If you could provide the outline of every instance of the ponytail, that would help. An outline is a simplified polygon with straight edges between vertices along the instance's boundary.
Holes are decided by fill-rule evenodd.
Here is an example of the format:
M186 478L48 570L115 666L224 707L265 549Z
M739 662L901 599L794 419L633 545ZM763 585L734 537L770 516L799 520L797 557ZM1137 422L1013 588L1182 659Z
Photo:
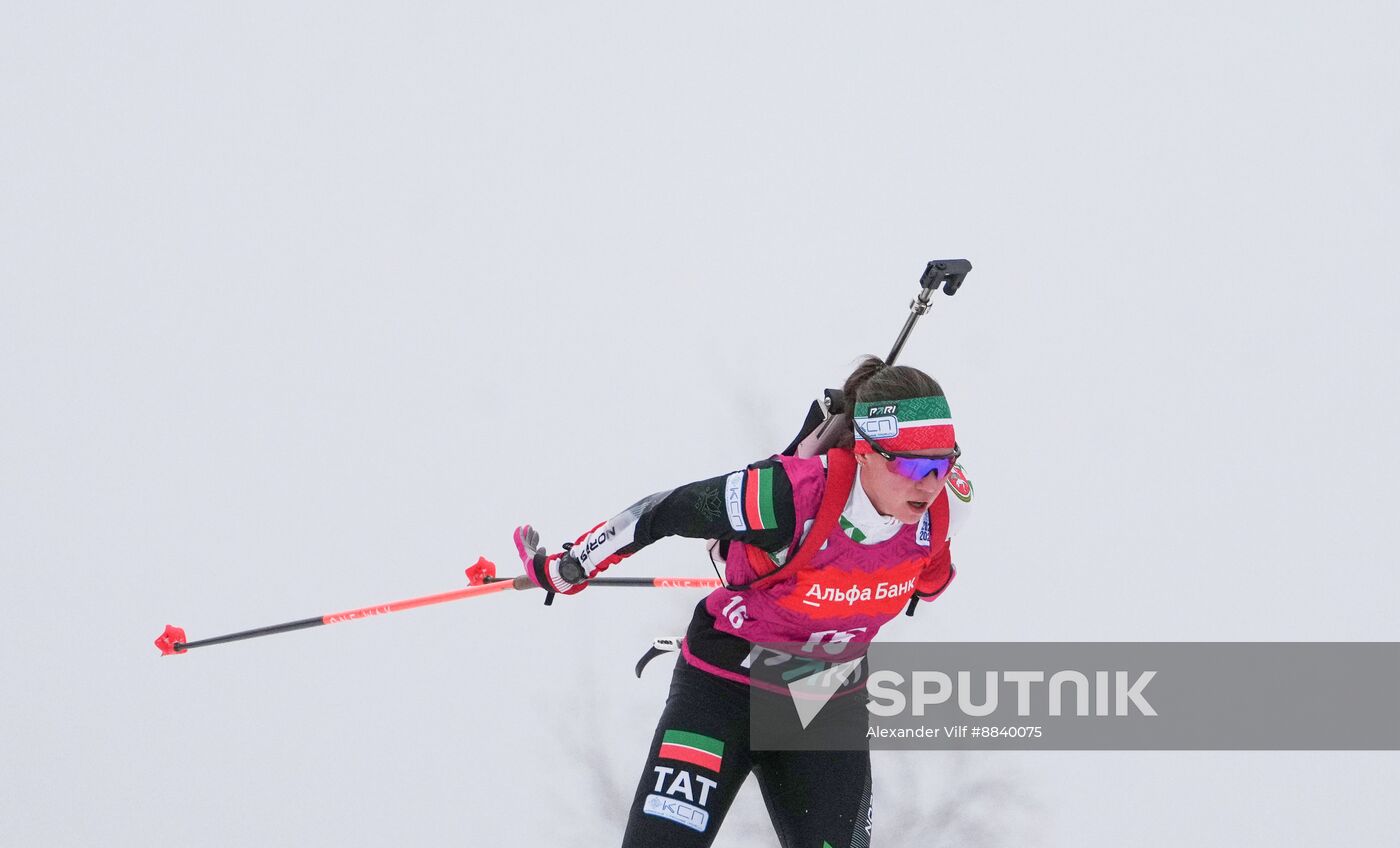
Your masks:
M934 379L918 369L902 365L887 366L879 357L869 355L864 357L844 383L843 392L847 408L853 411L857 402L891 401L914 397L943 396L945 392Z

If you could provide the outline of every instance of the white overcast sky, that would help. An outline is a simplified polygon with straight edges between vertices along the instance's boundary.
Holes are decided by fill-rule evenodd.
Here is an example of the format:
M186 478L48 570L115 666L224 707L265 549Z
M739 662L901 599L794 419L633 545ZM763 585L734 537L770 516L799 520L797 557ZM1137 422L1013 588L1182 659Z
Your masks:
M955 548L959 582L931 609L886 631L906 640L1400 640L1396 620L1396 233L1400 228L1400 13L1392 2L1320 3L23 3L7 0L0 30L0 555L5 603L0 700L0 842L7 845L614 844L653 729L667 689L669 658L635 681L630 667L652 637L682 632L694 592L595 590L544 609L533 593L484 599L160 659L150 641L170 622L199 637L456 587L478 554L509 567L511 527L529 520L559 542L652 491L737 468L786 444L812 395L841 380L858 354L887 352L927 259L967 256L977 267L957 298L941 298L904 353L948 388L977 496L976 515ZM877 755L877 844L955 844L954 830L916 817L950 798L1031 845L1376 845L1393 838L1397 753L1098 753ZM696 544L667 540L619 569L631 574L708 574ZM717 845L774 844L750 785Z

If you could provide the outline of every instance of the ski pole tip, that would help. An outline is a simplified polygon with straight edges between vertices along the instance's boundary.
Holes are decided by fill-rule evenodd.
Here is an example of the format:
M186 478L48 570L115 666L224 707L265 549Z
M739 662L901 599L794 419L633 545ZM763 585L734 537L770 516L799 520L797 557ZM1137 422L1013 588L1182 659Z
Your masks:
M496 565L484 557L479 557L477 562L465 570L469 585L483 585L492 581L496 574Z
M159 649L162 655L180 654L186 652L184 645L187 641L185 632L182 628L167 624L164 631L154 642L155 646Z

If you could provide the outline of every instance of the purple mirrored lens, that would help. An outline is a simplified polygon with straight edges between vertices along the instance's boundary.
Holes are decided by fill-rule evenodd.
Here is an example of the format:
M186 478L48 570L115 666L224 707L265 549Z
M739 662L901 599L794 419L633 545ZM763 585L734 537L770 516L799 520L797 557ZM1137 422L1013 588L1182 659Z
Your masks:
M945 477L951 469L955 461L954 457L939 457L921 458L897 457L889 463L891 468L897 473L909 479L917 481L922 480L933 474L939 479Z

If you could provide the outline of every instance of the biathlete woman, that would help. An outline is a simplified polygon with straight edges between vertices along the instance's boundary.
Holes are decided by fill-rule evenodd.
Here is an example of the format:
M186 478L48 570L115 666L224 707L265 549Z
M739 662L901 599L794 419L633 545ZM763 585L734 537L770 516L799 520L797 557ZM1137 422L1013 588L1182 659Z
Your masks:
M560 553L546 554L530 525L516 529L516 545L530 578L547 590L569 596L587 587L587 580L658 539L672 535L719 540L711 551L725 566L725 583L699 603L682 645L670 689L630 811L623 848L701 848L709 845L745 778L755 774L783 848L867 848L873 823L869 751L754 751L749 747L749 670L758 643L801 643L810 651L822 645L867 643L914 598L926 601L939 597L954 576L949 543L972 498L972 487L962 469L948 404L940 385L920 370L866 357L842 388L853 417L838 446L813 457L774 456L738 471L652 495L590 531ZM805 538L826 525L832 528L820 540Z

